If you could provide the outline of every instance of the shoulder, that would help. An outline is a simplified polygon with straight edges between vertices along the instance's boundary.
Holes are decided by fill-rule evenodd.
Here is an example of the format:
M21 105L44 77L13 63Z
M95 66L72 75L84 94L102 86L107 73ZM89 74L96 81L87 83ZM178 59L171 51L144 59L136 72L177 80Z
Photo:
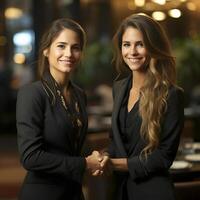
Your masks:
M86 94L84 90L74 83L71 83L73 88L73 90L74 88L76 95L77 93L80 99L84 99L85 103L87 102L87 98Z
M171 100L169 99L173 100L173 99L177 101L184 101L184 90L181 88L177 86L172 86L169 88L168 99Z
M35 92L39 92L37 93L42 92L42 88L43 89L41 81L37 81L32 83L31 83L21 87L19 90L20 93L24 93L29 92L27 93Z
M128 82L126 81L129 81L131 77L132 76L126 76L128 77L118 78L118 77L114 80L113 85L114 90L115 88L119 88L120 87L126 83Z
M75 83L71 83L73 88L78 95L84 96L85 99L86 96L85 91L77 85Z
M169 89L169 91L167 101L167 110L168 112L172 112L173 110L173 114L175 112L181 113L183 116L184 108L184 94L183 89L180 88L176 86L171 86Z
M16 109L16 116L18 121L21 120L28 120L34 116L38 117L37 118L42 115L43 112L45 107L45 100L46 96L41 82L39 81L32 83L24 86L20 88L20 89L17 96Z
M18 94L18 100L23 99L24 103L27 103L24 101L33 101L37 99L40 99L45 95L43 87L41 81L38 81L31 83L24 86L19 89Z
M74 83L72 83L73 88L77 91L75 92L78 92L82 94L86 93L84 91L84 90Z

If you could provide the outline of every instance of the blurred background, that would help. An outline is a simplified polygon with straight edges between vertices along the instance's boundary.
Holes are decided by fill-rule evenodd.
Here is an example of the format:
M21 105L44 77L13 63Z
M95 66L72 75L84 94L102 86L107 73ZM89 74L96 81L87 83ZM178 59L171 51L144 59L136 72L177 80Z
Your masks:
M62 17L69 17L79 22L85 30L87 35L87 44L81 65L75 73L74 78L76 83L86 90L88 97L89 131L84 150L88 152L93 149L103 150L109 142L108 135L111 121L112 103L112 83L116 75L112 61L112 38L118 27L122 19L134 13L144 13L151 16L163 26L170 38L177 63L177 82L185 91L185 125L181 140L180 147L176 162L171 171L173 179L176 184L177 199L187 199L187 194L190 194L190 200L200 186L200 156L199 152L200 146L200 35L200 0L39 0L1 0L0 3L0 200L12 200L17 199L17 194L24 176L25 172L21 167L19 163L19 157L17 151L15 117L15 109L17 93L20 87L37 79L36 78L38 48L41 36L53 20ZM109 180L101 178L95 179L86 176L85 180L84 189L86 200L99 200L109 199ZM95 191L101 191L100 195L95 197ZM182 189L187 192L183 194Z

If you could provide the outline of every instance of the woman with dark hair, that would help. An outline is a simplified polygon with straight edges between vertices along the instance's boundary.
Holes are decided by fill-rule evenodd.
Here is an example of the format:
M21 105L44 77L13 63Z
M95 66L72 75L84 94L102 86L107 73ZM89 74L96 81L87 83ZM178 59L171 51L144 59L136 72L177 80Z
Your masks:
M114 171L116 179L116 185L115 200L146 200L175 200L173 185L170 179L168 171L175 158L184 121L183 92L175 83L176 76L175 67L175 61L172 55L168 39L165 33L159 24L150 17L145 15L135 14L130 16L123 21L114 37L116 48L115 60L119 75L113 86L114 105L112 116L112 122L111 143L101 163L105 173L111 167ZM98 171L93 174L98 175Z
M20 200L62 200L64 199L77 200L83 199L82 188L82 181L83 175L86 169L91 172L100 169L98 153L94 152L89 156L85 158L81 156L81 150L87 130L86 96L83 90L78 87L70 80L70 76L80 60L85 43L85 33L81 26L73 20L67 19L57 19L52 25L42 38L39 54L39 60L38 65L40 80L35 82L20 89L17 100L17 121L18 145L22 163L24 168L28 171L19 197Z

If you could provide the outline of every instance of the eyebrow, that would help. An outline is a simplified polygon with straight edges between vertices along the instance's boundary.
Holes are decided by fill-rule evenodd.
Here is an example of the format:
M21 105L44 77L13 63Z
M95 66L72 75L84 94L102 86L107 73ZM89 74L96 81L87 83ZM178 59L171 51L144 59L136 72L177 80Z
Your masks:
M131 43L131 41L122 41L122 43ZM139 41L135 41L135 43L142 42L143 44L143 41L141 40L137 40Z
M55 44L68 44L65 42L58 42Z
M64 44L65 45L69 43L65 42L58 42L55 44ZM81 45L78 43L73 43L75 44L71 44L74 45Z

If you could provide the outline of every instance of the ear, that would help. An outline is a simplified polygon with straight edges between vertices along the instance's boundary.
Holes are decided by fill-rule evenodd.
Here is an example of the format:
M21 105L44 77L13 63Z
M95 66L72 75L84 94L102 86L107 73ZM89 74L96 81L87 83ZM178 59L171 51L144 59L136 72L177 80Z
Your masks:
M46 57L48 57L48 49L46 49L43 51L43 55Z

